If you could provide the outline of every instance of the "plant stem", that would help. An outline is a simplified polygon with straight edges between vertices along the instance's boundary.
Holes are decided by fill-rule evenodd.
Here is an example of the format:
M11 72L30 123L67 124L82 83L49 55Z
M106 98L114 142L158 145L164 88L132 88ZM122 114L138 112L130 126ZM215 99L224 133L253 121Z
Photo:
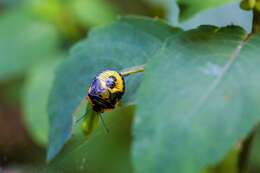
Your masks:
M144 70L145 64L143 64L143 65L131 67L131 68L124 69L121 73L121 75L126 76L127 76L134 73L143 72Z
M255 9L254 11L253 9L253 26L252 31L253 33L258 32L260 32L260 12L259 11Z

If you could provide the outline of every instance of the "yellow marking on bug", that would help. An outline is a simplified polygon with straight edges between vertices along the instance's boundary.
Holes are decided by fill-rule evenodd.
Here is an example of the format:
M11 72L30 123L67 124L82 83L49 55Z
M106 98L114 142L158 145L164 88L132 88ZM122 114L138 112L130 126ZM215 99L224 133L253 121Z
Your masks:
M100 82L102 87L109 90L112 93L119 92L123 92L124 85L122 77L118 72L110 70L109 70L102 72L97 78ZM106 82L105 80L111 76L114 76L116 79L115 83L115 87L112 89L106 86Z
M104 99L109 99L110 97L110 93L108 92L102 92L104 93L100 93L101 98ZM109 90L111 88L106 88Z

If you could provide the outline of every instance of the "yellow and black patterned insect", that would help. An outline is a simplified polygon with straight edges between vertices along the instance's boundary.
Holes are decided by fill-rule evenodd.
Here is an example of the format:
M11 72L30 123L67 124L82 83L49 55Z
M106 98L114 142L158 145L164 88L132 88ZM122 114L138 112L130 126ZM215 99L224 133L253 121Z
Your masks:
M124 94L125 90L125 81L124 77L134 73L141 72L144 70L144 66L138 66L131 68L127 69L121 73L113 70L103 70L97 74L96 74L89 87L88 92L88 96L87 96L89 103L85 114L81 118L77 120L77 122L84 118L82 125L82 129L84 133L87 140L92 133L96 128L100 117L107 132L109 132L109 130L103 119L102 114L105 111L112 110L118 105L120 100Z
M117 106L125 91L125 82L124 78L120 73L113 70L103 70L95 76L89 88L88 93L88 100L89 102L92 106L94 111L102 113L105 111L111 110L115 108Z

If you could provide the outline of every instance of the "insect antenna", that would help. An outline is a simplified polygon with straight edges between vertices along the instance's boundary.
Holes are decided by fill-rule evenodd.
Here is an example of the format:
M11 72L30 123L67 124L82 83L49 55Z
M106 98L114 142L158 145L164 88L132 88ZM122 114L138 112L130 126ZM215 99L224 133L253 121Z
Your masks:
M131 74L138 73L139 72L143 72L145 67L145 65L139 65L141 66L137 66L129 68L128 68L120 72L121 75L126 77L127 76Z
M75 124L76 124L80 121L86 117L88 112L87 111L84 115L77 120L76 120Z
M109 133L110 132L109 129L104 120L102 114L98 114L100 115L100 118L102 122L106 132Z

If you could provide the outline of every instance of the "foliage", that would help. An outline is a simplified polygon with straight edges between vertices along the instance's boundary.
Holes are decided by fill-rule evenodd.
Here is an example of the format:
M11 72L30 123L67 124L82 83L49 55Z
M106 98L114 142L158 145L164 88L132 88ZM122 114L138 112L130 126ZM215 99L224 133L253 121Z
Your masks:
M249 39L245 32L240 28L236 27L215 28L206 26L180 34L176 37L170 39L166 42L164 47L157 53L147 65L144 79L138 92L137 101L137 105L142 105L137 108L133 131L135 139L133 145L133 161L136 168L137 172L158 172L158 170L165 172L197 172L207 165L214 164L222 158L236 142L250 132L254 126L259 120L259 108L258 104L260 97L258 90L260 87L260 83L256 82L258 78L258 66L260 62L257 55L260 53L258 47L250 47L253 45L259 44L260 38L259 34L252 35ZM247 71L253 72L249 77L244 73ZM163 66L164 62L168 62L167 66ZM144 158L152 158L147 160Z
M28 68L40 62L44 58L49 58L57 49L59 44L58 39L58 34L55 28L45 23L40 21L36 21L27 13L23 11L12 10L4 13L0 18L0 56L0 62L1 60L0 69L0 80L3 80L11 76L20 76L28 70ZM28 36L33 33L33 36L29 37Z
M43 63L38 66L30 72L28 78L24 87L24 95L23 100L24 106L24 117L29 129L37 143L41 145L46 146L48 142L48 130L49 124L48 120L47 107L49 93L52 86L52 82L55 76L55 70L61 62L61 58L54 58L56 60L48 61L48 63ZM36 115L42 115L40 116L34 116Z
M180 9L180 16L179 20L182 21L183 21L191 17L195 14L205 9L215 7L224 3L232 2L236 2L238 0L211 0L207 1L193 0L177 0L178 5Z
M259 106L260 98L259 90L260 42L260 3L255 0L212 0L208 1L190 0L148 0L144 1L132 0L45 0L37 0L7 1L0 1L0 153L0 172L4 171L41 172L93 172L166 173L170 172L187 173L220 173L229 172L234 173L259 172L259 129L258 125L260 110ZM118 107L103 114L111 133L106 134L100 121L97 128L87 140L82 131L81 123L74 122L83 115L89 103L86 98L89 86L95 74L104 69L112 69L121 72L134 67L144 67L144 71L126 76L126 91ZM122 17L121 14L136 14ZM167 21L160 19L157 15L164 17Z
M48 154L48 159L52 159L61 148L65 142L71 137L72 131L73 117L71 116L77 107L86 96L88 91L88 86L95 74L105 68L110 69L121 70L125 68L146 63L151 56L162 46L162 42L170 35L174 35L181 31L180 29L173 28L168 25L157 20L152 20L143 18L127 17L129 18L124 18L109 26L99 28L91 31L87 39L79 43L71 50L70 57L63 63L59 69L50 98L49 104L50 126L50 134ZM140 85L141 75L133 76L126 80L127 86L126 92L120 106L133 104L135 99L135 93Z

